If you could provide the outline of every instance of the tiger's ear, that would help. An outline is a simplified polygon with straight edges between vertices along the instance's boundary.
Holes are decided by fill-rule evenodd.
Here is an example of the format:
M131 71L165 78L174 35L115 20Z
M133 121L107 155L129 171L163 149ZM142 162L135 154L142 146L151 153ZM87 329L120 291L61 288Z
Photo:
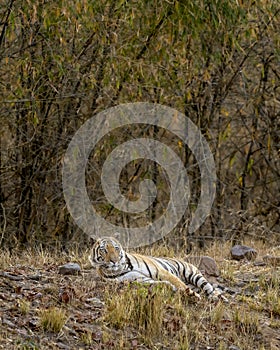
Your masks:
M89 238L89 242L92 247L96 242L97 240L97 237L94 236L90 236Z

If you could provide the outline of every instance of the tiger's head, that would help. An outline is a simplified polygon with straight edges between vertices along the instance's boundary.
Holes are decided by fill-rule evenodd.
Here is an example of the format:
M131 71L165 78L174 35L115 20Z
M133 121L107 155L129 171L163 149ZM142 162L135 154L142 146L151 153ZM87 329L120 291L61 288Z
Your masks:
M117 270L120 265L124 264L126 260L124 251L121 245L115 238L111 237L102 237L104 238L97 239L93 245L89 258L90 261L93 266L99 265L108 268Z

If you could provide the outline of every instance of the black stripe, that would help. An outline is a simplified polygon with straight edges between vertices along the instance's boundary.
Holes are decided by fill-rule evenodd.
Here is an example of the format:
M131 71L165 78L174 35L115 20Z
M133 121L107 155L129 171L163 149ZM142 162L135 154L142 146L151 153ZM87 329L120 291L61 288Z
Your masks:
M96 262L98 262L98 258L100 257L100 250L98 245L94 250L94 257L93 257Z
M166 271L169 271L168 264L165 260L164 262L159 258L154 258L154 260L160 264ZM169 266L170 268L172 267L170 266Z
M200 287L200 288L204 290L204 287L208 285L208 282L206 281L202 283ZM206 291L207 293L208 295L208 291Z
M188 277L188 281L191 283L192 283L192 279L194 274L193 270L189 275Z
M180 264L174 259L170 259L169 261L168 259L168 263L170 267L170 270L171 268L173 274L179 277L180 275Z
M133 266L131 262L131 261L126 253L125 254L126 260L128 267L131 271L133 270Z
M149 273L151 279L153 279L151 271L148 265L144 259L141 260L144 262L144 263Z
M173 258L167 258L166 264L167 263L168 265L170 270L168 271L171 273L176 276L180 278L180 264Z
M201 278L204 278L200 275L195 275L193 279L193 284L196 286L198 286L198 283Z
M185 279L186 281L187 279L186 274L186 270L185 265L181 264L183 265L183 275Z
M180 267L178 263L177 263L175 259L175 261L173 260L169 260L168 258L167 263L169 266L172 272L171 273L177 276L181 275L180 274ZM175 262L175 266L174 264Z
M178 274L180 274L180 265L175 259L174 261L177 266L178 272Z

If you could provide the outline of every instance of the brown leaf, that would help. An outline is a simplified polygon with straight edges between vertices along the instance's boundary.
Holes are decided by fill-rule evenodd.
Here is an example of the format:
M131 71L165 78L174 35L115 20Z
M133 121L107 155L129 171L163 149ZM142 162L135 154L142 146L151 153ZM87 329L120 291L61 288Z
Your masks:
M70 294L66 291L65 291L61 293L60 292L59 299L60 302L68 304L69 303L71 299Z

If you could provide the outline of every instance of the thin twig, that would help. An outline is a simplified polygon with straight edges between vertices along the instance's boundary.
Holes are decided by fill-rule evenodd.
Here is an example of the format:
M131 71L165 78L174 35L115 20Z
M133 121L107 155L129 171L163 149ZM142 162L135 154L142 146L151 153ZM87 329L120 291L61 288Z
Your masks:
M2 203L0 204L2 209L4 222L3 229L1 231L3 232L1 233L0 246L1 246L4 236L4 234L6 230L7 222L5 212L5 208Z

